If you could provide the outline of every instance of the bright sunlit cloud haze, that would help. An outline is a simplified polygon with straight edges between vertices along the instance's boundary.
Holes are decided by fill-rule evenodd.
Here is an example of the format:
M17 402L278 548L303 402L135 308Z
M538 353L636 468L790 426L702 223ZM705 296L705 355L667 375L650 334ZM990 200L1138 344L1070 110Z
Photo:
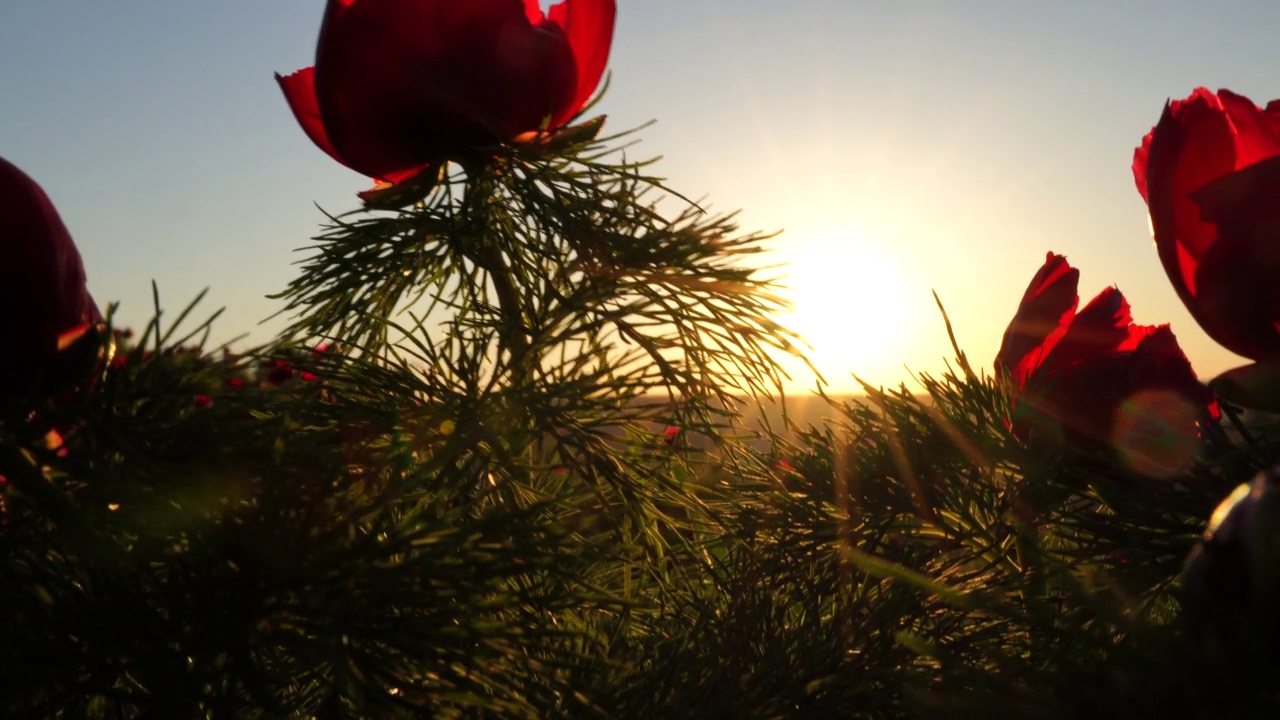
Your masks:
M1243 362L1210 342L1178 302L1159 265L1130 169L1133 149L1156 121L1167 98L1183 98L1197 85L1232 88L1262 103L1280 95L1272 49L1280 4L1260 0L1220 5L1186 2L941 2L620 0L608 95L598 107L615 131L656 119L632 154L663 155L656 171L686 197L707 197L717 210L741 209L743 231L781 231L765 263L785 263L796 311L784 319L815 347L815 363L835 392L854 391L853 373L876 385L909 381L908 371L938 372L952 352L931 291L937 291L972 362L988 368L1026 285L1049 249L1064 254L1081 270L1082 303L1108 284L1122 288L1140 324L1170 323L1202 378ZM45 186L81 247L92 292L101 304L119 300L123 324L142 325L151 316L150 281L157 280L166 308L175 314L200 288L211 288L207 309L228 308L215 327L221 341L249 331L249 342L265 341L283 322L258 323L280 308L264 296L284 288L325 211L350 211L369 182L318 151L298 128L271 75L311 65L323 0L226 0L219 2L46 0L0 3L0 152ZM814 386L802 364L788 363L795 391Z

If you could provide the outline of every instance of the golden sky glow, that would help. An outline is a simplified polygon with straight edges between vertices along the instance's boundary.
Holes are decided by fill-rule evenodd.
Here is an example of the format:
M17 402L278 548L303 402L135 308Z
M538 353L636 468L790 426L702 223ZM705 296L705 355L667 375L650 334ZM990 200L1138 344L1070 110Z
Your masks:
M834 226L804 233L788 233L776 252L779 262L787 262L784 295L796 305L782 320L789 328L801 334L812 347L811 360L834 392L856 391L853 374L873 384L896 384L906 373L903 367L906 350L919 344L929 318L921 317L921 298L930 298L929 292L883 244L854 226ZM801 363L786 362L794 391L813 387L812 377Z

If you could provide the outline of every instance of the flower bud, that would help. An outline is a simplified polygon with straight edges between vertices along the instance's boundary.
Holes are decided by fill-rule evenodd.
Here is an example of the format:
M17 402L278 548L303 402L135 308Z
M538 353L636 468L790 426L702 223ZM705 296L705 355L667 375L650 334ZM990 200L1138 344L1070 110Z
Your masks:
M1184 613L1193 633L1202 636L1208 633L1225 648L1259 644L1268 654L1280 639L1275 610L1280 594L1280 467L1258 474L1251 482L1238 486L1214 511L1202 539L1189 556L1182 575Z

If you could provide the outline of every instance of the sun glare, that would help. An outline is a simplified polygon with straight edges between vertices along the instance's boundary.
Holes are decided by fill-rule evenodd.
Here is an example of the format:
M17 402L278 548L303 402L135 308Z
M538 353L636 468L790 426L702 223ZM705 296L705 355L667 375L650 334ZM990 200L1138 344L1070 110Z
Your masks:
M917 289L898 261L863 235L851 229L807 237L786 234L777 251L781 259L789 264L785 269L786 296L796 304L794 310L782 319L789 327L801 335L813 349L810 357L834 393L857 392L851 373L873 384L895 384L905 377L900 351L917 331L911 295ZM803 372L792 372L793 379L800 383L808 376Z

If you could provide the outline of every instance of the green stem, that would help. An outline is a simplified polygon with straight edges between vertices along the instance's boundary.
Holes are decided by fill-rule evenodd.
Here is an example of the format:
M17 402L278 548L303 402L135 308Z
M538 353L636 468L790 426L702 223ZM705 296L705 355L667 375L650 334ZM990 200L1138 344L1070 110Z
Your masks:
M479 230L470 245L463 251L466 257L486 273L493 285L501 318L499 338L500 349L508 352L512 386L519 386L526 380L529 373L528 360L529 351L528 328L525 320L524 305L511 268L499 247L492 241L491 234L499 231L500 224L494 216L493 209L498 182L484 171L480 171L475 181L468 185L466 205L470 206L470 219Z
M487 272L493 284L499 308L503 321L503 328L500 338L501 343L510 355L513 368L519 365L528 349L527 327L525 323L523 308L511 271L501 253L491 246L486 245L471 259Z

